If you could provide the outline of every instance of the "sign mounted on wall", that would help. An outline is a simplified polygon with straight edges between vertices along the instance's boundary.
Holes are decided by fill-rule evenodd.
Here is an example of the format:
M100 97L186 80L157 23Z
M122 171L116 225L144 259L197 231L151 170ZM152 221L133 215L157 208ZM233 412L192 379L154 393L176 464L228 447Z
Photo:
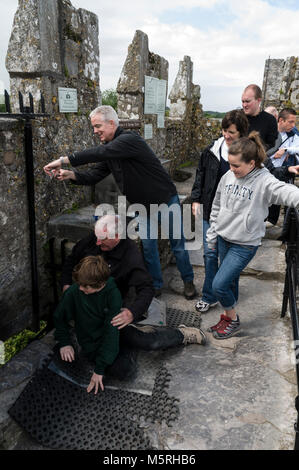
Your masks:
M59 105L59 111L62 113L74 112L78 112L78 104L77 93L77 89L69 88L63 88L59 87L58 89Z
M145 140L149 140L153 138L153 129L152 124L145 124L144 127L144 138Z
M164 114L165 112L166 99L167 81L153 77L145 76L144 99L144 114Z

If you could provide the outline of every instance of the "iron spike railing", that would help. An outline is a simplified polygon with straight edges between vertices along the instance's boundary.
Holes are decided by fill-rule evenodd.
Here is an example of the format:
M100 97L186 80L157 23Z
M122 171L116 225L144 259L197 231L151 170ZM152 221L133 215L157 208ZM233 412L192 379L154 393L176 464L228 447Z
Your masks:
M42 93L40 97L41 102L40 103L41 113L34 113L33 95L29 92L29 106L24 107L24 100L21 92L18 93L20 113L12 113L11 110L10 97L7 90L4 91L6 112L4 113L0 113L0 118L13 118L25 121L24 130L24 147L25 155L26 177L28 208L29 229L30 239L31 274L32 296L32 329L36 332L40 330L39 288L37 262L36 237L35 208L34 179L33 151L32 132L32 120L38 117L47 117L50 115L45 113L45 102Z

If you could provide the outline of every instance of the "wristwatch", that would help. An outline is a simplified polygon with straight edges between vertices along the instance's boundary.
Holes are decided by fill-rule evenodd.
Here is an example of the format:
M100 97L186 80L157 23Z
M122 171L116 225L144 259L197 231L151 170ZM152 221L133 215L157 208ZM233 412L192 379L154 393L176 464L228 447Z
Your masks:
M60 158L61 167L63 167L64 163L64 158L62 155Z

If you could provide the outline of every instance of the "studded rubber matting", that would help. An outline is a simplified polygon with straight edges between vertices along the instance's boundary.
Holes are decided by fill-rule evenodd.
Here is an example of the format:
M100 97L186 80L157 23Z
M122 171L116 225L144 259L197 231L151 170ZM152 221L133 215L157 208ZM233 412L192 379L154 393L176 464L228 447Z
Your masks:
M100 450L149 450L154 448L146 431L142 426L144 422L165 422L169 427L177 418L179 413L178 400L168 395L168 384L171 379L171 375L163 365L163 352L142 354L138 355L139 372L134 387L119 381L115 386L110 386L108 381L104 392L99 392L96 396L92 391L89 395L84 388L64 378L50 370L47 364L35 374L9 411L10 416L44 447L53 449ZM173 309L167 309L167 325L176 327L182 323L188 326L199 326L201 317L191 312L184 312ZM90 375L90 363L81 363L80 367L73 370L73 379L89 383Z
M195 327L199 328L201 323L201 317L199 313L193 312L187 312L180 310L171 308L167 308L166 313L167 325L176 328L181 324L192 327Z
M160 422L164 421L169 425L177 418L179 411L176 399L168 396L164 381L168 374L162 367L157 375L155 385L151 396L122 390L114 390L108 389L95 395L63 378L44 367L36 373L9 411L10 416L24 428L34 439L45 447L54 449L115 450L144 450L153 449L149 439L140 426L141 419Z

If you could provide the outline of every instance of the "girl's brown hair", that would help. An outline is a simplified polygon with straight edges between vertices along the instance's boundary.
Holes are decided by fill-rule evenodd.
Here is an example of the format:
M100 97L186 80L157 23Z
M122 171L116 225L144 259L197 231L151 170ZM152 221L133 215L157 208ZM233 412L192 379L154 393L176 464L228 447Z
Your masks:
M78 284L84 287L89 286L96 289L101 287L102 285L106 283L110 275L110 270L107 263L105 261L101 256L87 256L80 261L75 267L73 271L73 280Z
M248 163L252 160L256 161L255 162L255 167L261 168L263 163L267 157L260 137L258 132L252 131L248 137L243 137L235 141L230 145L229 150L229 154L234 155L241 154L241 160Z

